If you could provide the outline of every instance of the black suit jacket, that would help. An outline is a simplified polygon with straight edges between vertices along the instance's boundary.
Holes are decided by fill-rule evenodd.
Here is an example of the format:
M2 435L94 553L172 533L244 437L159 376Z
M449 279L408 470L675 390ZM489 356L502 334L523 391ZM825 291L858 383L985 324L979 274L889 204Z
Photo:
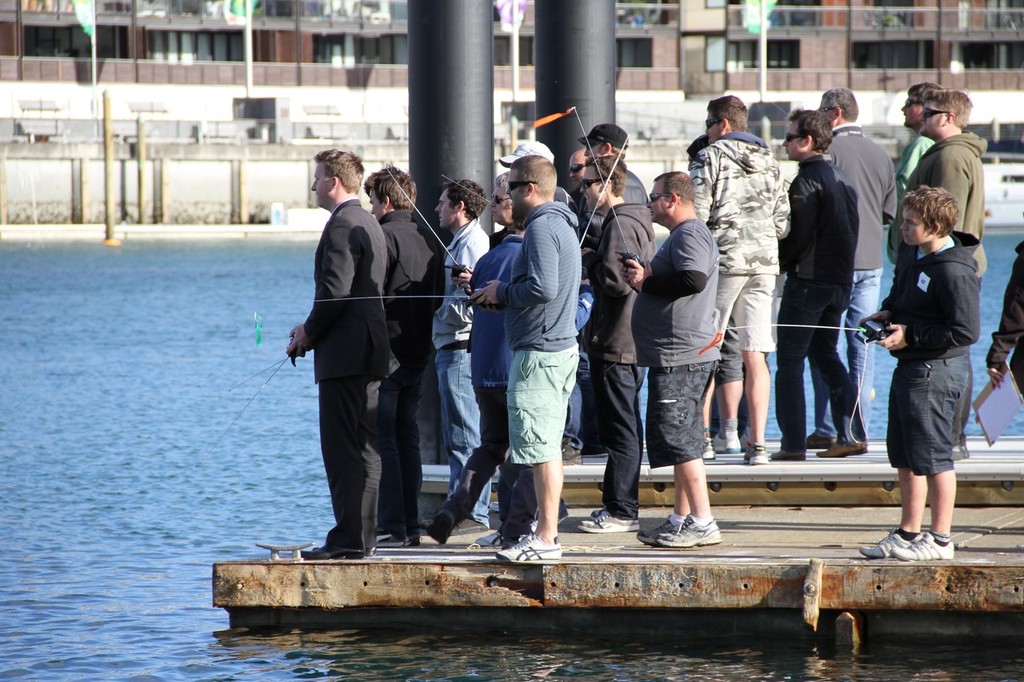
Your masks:
M389 345L382 296L387 264L387 251L382 230L375 218L352 199L338 206L326 224L316 251L314 272L315 294L312 310L304 323L304 328L314 351L314 381L355 376L370 376L382 378L388 374Z

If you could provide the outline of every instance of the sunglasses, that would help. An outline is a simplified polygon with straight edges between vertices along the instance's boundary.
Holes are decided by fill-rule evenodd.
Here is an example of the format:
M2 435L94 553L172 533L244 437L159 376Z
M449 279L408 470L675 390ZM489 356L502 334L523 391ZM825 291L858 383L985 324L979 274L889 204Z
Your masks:
M951 112L947 111L937 110L926 108L922 112L922 116L924 119L928 119L935 115L942 114L950 114Z
M720 118L715 118L713 119L705 119L705 126L707 130L724 120Z
M648 195L649 197L649 202L652 203L656 202L660 198L664 197L667 198L672 196L672 193L660 193L652 192Z
M526 185L536 184L536 181L524 180L510 181L508 183L509 193L521 187L528 186Z
M784 137L784 143L788 143L796 139L804 138L809 136L805 134L793 134L787 132Z
M601 178L595 178L591 179L582 179L580 183L582 188L587 189L594 184L602 182Z
M915 105L923 105L923 100L915 99L907 98L902 108L905 109Z
M492 197L492 202L496 204L501 204L511 200L511 196L500 196L495 193Z
M572 164L568 167L569 173L577 173L583 169L586 165L581 163L582 164Z

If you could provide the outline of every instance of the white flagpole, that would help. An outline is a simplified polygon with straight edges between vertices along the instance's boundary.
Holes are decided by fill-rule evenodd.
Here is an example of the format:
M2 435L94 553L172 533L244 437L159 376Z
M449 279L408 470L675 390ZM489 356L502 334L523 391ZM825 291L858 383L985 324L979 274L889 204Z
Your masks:
M99 138L100 128L100 113L98 89L97 66L97 43L96 39L97 27L97 9L96 11L97 0L91 0L92 16L92 35L90 36L91 48L91 78L93 106L93 115L95 127L95 135Z
M244 39L246 91L246 98L252 97L253 83L253 54L252 31L252 0L243 0L245 21L244 34Z

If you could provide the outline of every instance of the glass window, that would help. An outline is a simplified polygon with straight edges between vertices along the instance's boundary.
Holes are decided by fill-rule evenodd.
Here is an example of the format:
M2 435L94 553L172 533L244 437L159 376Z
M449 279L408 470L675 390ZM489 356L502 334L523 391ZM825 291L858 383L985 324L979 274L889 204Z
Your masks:
M725 70L726 66L726 38L719 36L706 36L705 55L705 70L709 72L721 72Z
M799 69L799 40L768 40L767 46L768 68ZM732 71L738 71L750 69L755 69L759 67L759 49L757 40L749 41L735 41L728 44L727 70Z
M926 69L933 68L932 57L932 41L886 41L884 42L857 42L853 44L852 53L853 69Z
M646 38L632 39L623 38L617 40L617 67L622 68L649 68L653 66L652 41Z

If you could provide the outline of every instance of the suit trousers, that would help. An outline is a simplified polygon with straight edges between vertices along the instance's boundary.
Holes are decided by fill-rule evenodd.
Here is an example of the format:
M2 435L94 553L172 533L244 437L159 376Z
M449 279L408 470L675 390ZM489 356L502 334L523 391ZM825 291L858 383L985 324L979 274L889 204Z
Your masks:
M329 486L336 525L327 534L327 545L370 553L376 546L376 523L381 462L378 446L377 411L379 380L369 376L356 376L322 380L318 384L320 433L323 460Z

